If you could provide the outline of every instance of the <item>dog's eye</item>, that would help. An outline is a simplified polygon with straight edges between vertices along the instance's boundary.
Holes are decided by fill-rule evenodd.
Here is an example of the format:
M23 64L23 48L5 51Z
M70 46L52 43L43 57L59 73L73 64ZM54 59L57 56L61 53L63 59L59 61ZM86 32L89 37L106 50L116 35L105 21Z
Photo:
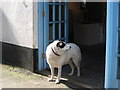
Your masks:
M58 42L57 45L57 47L64 48L66 44L65 43L61 41L62 42Z

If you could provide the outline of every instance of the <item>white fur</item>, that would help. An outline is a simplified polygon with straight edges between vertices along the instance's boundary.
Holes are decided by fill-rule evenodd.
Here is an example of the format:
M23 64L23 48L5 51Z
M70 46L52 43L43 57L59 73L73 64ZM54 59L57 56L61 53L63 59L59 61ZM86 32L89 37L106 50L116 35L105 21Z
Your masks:
M73 75L74 71L74 63L78 71L77 76L80 76L80 68L81 54L80 48L75 44L71 43L66 44L64 48L61 48L63 49L57 47L56 44L61 41L55 40L57 41L55 41L53 43L49 44L46 50L46 55L47 63L49 64L51 71L51 79L50 77L49 81L52 80L53 80L54 74L54 68L58 68L58 76L56 82L57 83L59 83L61 77L62 67L62 66L66 64L70 64L72 70L70 74L68 75ZM60 56L55 55L52 50L51 48L53 48L53 49L56 53L60 55Z

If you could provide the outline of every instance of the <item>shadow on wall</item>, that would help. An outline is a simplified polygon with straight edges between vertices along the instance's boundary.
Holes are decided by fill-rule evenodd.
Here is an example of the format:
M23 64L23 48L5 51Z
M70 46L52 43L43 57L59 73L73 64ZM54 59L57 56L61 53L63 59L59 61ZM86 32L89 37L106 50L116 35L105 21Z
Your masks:
M33 69L32 65L33 65L32 61L29 61L33 58L33 55L31 54L33 54L31 49L25 48L26 47L21 47L17 45L15 45L16 42L17 44L19 40L17 40L17 38L15 34L16 33L12 31L15 30L14 26L13 26L3 11L0 9L0 12L2 12L2 17L0 17L2 21L2 42L0 42L2 45L2 63L7 63L8 65L8 63L13 65L25 68L31 71L34 71L31 69ZM16 21L15 23L17 23ZM30 51L31 53L29 53ZM29 58L30 60L28 60Z
M4 12L0 9L0 10L2 13L2 20L1 18L2 22L2 42L12 43L17 42L17 39L14 34L13 31L15 29L13 25L12 25L7 17ZM17 23L17 22L16 21L16 23Z
M6 62L13 62L14 60L14 56L10 56L14 51L15 52L16 52L15 56L16 54L17 56L17 52L13 49L13 50L11 50L12 45L12 42L9 41L13 41L17 42L17 40L14 34L13 35L13 31L12 31L14 28L8 19L4 12L0 9L1 14L2 12L2 17L0 17L2 21L2 43L1 41L2 45L2 62L6 61L4 62L8 61ZM10 43L11 43L11 44L7 44ZM12 53L11 51L12 51L13 51Z

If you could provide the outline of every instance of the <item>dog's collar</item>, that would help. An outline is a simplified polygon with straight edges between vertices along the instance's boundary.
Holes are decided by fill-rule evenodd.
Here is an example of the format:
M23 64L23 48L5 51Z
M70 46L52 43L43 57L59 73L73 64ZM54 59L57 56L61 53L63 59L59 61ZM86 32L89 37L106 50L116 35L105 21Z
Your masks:
M53 49L54 48L51 48L53 53L58 56L60 56L60 55L56 53Z

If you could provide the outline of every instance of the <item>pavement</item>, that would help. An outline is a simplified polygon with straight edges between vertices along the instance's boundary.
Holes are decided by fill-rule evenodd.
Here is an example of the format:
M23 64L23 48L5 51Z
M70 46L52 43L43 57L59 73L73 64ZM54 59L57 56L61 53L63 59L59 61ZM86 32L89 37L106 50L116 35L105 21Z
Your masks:
M61 80L62 83L58 84L55 84L55 82L49 82L48 81L47 82L48 78L47 76L42 76L44 75L34 73L29 71L22 68L16 67L10 65L0 64L0 67L2 67L2 72L0 72L0 81L2 82L1 85L2 83L1 87L4 88L69 88L67 89L79 88L79 87L67 82L67 80L65 79Z

